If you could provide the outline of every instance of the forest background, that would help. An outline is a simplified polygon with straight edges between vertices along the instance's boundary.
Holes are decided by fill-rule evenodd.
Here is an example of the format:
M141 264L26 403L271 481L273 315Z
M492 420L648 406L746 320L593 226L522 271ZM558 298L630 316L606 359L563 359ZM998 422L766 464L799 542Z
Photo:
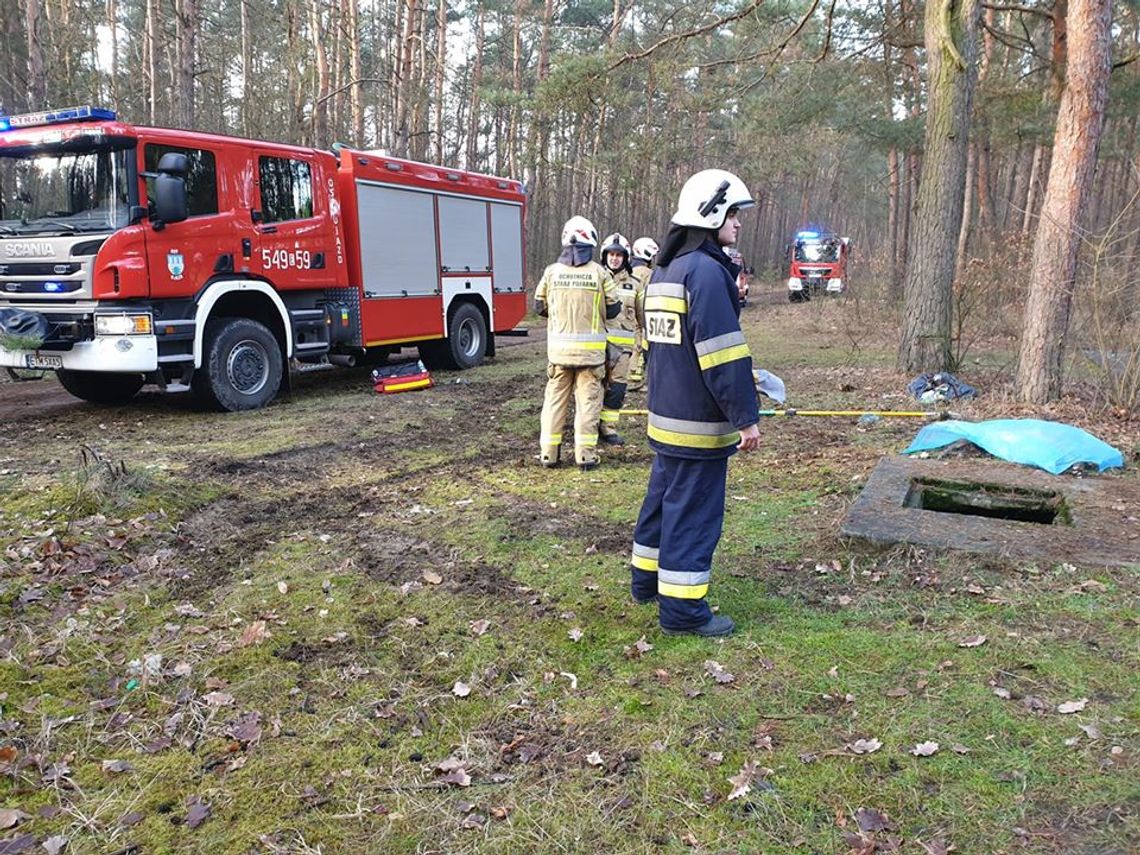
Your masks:
M1062 374L1083 353L1100 377L1100 401L1130 413L1140 404L1140 275L1140 161L1136 130L1140 105L1140 5L1134 0L1029 0L1023 3L950 0L929 8L916 0L724 2L357 0L4 0L0 34L0 113L87 103L112 105L125 120L326 147L334 142L524 180L530 197L527 231L530 281L556 253L561 222L576 212L588 215L602 232L663 236L677 189L692 171L714 165L735 170L755 189L760 205L747 217L740 245L764 285L782 281L785 246L798 227L819 226L851 236L857 249L856 297L876 301L901 328L900 369L956 368L978 339L1003 338L1026 366L1037 343L1040 378L1022 376L1027 398L1041 402L1060 395ZM1078 194L1072 223L1043 215L1064 93L1091 44L1084 36L1070 57L1070 22L1094 20L1108 43L1107 93L1097 115L1076 116L1077 137L1091 145L1095 171ZM929 117L942 84L958 88L953 129L932 140ZM918 203L924 172L960 201L931 198L924 216ZM1046 295L1030 313L1024 310L1035 264ZM1044 258L1052 249L1078 260L1074 273ZM963 72L957 82L943 80L946 68Z

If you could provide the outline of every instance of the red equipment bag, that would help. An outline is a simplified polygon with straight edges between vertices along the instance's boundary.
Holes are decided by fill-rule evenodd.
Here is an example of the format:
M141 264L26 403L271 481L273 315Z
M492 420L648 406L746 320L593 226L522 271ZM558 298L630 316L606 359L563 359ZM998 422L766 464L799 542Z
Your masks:
M394 393L429 388L433 386L433 381L422 361L417 361L374 369L372 373L374 388L377 393Z

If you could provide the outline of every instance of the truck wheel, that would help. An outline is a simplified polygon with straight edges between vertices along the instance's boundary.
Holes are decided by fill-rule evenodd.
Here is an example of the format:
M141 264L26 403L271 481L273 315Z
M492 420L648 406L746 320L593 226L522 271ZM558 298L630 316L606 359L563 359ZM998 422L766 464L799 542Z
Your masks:
M105 405L117 405L127 403L138 393L144 382L143 374L75 371L66 369L60 369L56 372L60 383L71 395L89 402Z
M448 339L426 343L419 348L421 357L429 366L460 370L470 368L480 363L486 354L488 341L487 325L481 312L471 303L461 303L452 315L448 328Z
M193 383L194 391L205 405L225 411L251 410L263 407L275 397L281 385L283 374L283 360L279 343L270 330L260 323L246 318L218 318L208 322L205 331L202 367L196 371Z

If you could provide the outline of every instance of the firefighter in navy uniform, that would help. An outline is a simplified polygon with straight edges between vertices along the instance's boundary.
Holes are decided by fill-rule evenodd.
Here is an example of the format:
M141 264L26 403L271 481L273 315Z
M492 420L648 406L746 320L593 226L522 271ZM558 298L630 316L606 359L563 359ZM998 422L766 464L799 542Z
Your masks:
M637 289L636 312L640 327L644 314L644 295L653 271L653 264L659 249L658 243L649 237L641 237L633 242L632 274L638 282ZM629 389L640 389L643 383L646 346L643 327L632 359L629 374Z
M592 259L598 240L596 229L587 218L576 216L568 220L562 232L562 252L557 262L547 267L536 289L535 313L547 318L548 379L541 418L541 465L549 468L559 465L563 431L571 395L575 397L575 459L581 469L588 470L597 467L598 427L602 404L607 342L606 320L617 316L622 306L614 296L614 285L608 273Z
M638 309L638 281L634 276L630 261L631 249L628 240L618 232L604 239L600 252L603 265L612 278L615 288L615 295L622 305L618 315L607 322L607 368L600 427L601 441L611 445L619 446L625 444L617 428L626 392L630 365L638 343L640 329Z
M712 557L722 530L728 457L738 449L749 451L759 446L758 409L750 352L740 328L736 280L738 271L721 248L735 243L740 229L737 211L755 204L745 184L732 173L711 168L692 175L680 192L678 206L645 297L645 328L650 347L647 364L649 441L656 454L635 531L632 558L632 596L638 603L658 602L660 624L665 634L729 635L735 627L730 617L714 614L706 601Z

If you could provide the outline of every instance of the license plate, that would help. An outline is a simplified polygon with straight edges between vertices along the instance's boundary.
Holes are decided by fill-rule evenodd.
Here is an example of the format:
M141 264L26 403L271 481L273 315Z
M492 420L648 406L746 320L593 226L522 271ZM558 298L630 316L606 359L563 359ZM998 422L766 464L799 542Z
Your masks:
M62 368L62 357L50 355L30 354L26 354L25 359L26 367L33 369L57 369Z

